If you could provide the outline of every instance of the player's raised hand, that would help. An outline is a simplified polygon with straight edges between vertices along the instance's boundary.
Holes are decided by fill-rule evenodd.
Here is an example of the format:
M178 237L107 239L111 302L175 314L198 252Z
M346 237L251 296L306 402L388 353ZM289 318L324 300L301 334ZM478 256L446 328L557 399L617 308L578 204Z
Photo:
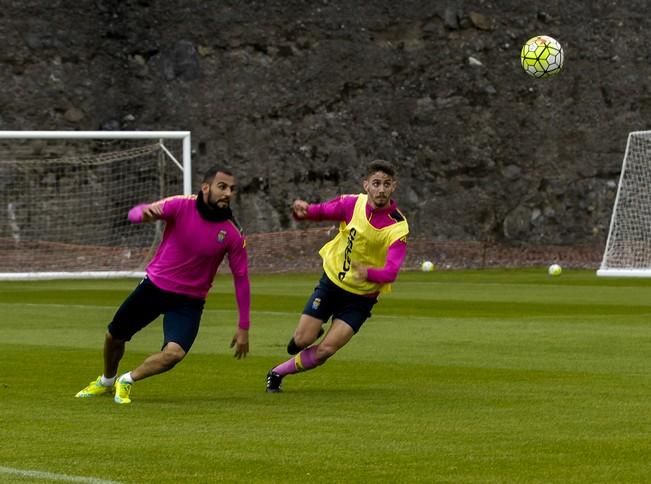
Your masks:
M293 213L296 218L301 219L306 218L307 214L309 203L303 200L298 199L293 202L292 209Z
M230 346L231 348L235 347L234 357L238 359L245 358L249 351L249 343L248 330L238 328L237 332L234 336L231 342Z

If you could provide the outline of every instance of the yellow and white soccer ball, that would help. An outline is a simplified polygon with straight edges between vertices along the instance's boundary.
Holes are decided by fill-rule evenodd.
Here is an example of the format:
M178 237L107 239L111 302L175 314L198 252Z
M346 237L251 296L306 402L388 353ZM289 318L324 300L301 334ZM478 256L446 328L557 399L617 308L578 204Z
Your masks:
M423 262L421 266L421 270L424 272L429 272L433 271L435 266L434 265L431 261L427 260Z
M551 264L548 268L548 274L551 276L560 276L562 272L562 267L558 264Z
M538 35L527 40L524 44L521 51L521 64L526 73L536 78L545 78L553 76L559 73L563 67L564 53L561 44L553 38L545 35Z

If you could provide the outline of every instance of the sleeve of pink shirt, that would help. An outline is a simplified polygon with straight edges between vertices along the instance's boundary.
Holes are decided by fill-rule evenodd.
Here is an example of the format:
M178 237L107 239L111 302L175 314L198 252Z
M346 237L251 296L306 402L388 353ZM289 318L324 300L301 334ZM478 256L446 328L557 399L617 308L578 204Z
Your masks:
M235 296L239 312L238 328L248 330L250 326L250 283L248 275L248 256L244 237L241 237L228 252L229 264L232 273L235 291Z
M369 268L368 271L367 280L378 283L390 283L396 280L401 266L404 261L406 254L407 243L402 240L397 240L388 248L385 266L381 268Z
M166 220L173 216L173 214L177 207L178 203L178 197L171 197L151 203L145 203L134 206L128 213L127 219L132 223L142 223L144 216L144 210L151 205L161 204L163 208L162 214L160 218Z
M353 195L342 195L325 202L316 204L309 204L305 219L315 221L327 220L338 221L343 221L350 222L354 212L355 204L357 200L357 196Z
M144 210L149 204L140 204L133 207L128 213L128 220L132 223L141 223L143 219L143 214Z

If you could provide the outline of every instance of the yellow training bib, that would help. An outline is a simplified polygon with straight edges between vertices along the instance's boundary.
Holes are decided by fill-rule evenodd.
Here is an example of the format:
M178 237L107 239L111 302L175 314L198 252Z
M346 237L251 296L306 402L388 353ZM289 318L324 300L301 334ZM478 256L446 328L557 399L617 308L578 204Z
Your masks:
M385 265L388 248L396 241L407 235L409 231L407 221L404 219L393 224L380 229L373 227L366 217L366 206L368 198L367 194L360 194L356 202L352 219L349 223L341 222L337 236L323 246L319 253L323 260L323 268L329 279L343 289L355 294L367 294L376 292L385 293L390 291L391 284L385 283L378 283L355 278L350 264L354 262L371 267L381 267Z

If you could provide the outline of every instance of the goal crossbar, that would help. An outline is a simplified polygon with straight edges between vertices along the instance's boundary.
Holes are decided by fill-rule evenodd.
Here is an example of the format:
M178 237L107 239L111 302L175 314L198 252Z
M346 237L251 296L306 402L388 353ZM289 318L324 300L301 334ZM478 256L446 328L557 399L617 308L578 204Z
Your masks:
M182 162L180 163L173 157L174 162L183 170L184 180L183 190L186 195L192 193L191 166L191 135L190 131L64 131L52 130L50 131L0 131L0 139L102 139L174 139L178 139L182 140L183 146Z

